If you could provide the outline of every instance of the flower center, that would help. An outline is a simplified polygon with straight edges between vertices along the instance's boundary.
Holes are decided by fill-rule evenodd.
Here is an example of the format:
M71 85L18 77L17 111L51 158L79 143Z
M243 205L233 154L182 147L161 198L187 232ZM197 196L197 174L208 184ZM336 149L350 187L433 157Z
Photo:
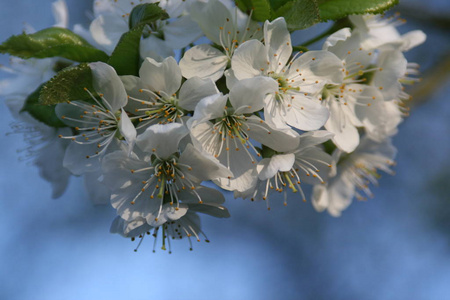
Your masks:
M145 100L129 97L129 99L138 102L143 107L135 109L135 116L130 119L138 120L141 124L135 127L138 129L157 123L162 124L173 123L180 119L186 113L179 105L179 100L176 94L170 95L164 92L155 93L149 90L142 89L138 91L142 93L146 92L150 94L152 100Z

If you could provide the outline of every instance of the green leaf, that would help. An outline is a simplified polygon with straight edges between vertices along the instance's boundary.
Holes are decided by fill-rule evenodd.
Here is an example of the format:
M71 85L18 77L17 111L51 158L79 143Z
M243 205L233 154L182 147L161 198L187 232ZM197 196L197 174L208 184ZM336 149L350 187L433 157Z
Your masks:
M271 8L268 0L251 0L251 8L253 9L252 18L253 19L257 21L264 22L265 20L269 20L271 15Z
M92 73L88 63L83 63L73 67L69 67L61 71L50 80L44 84L40 93L39 102L44 105L51 105L71 101L80 100L91 101L91 96L85 90L86 87L92 94L96 95L96 94L92 85Z
M281 7L288 4L289 3L293 4L293 0L288 1L284 0L269 0L271 8L274 10L278 10Z
M166 11L159 7L157 3L148 3L146 4L140 4L134 7L130 14L129 19L129 28L131 29L145 25L150 24L158 20L164 20L170 18Z
M41 86L28 96L22 109L21 108L21 112L27 112L33 117L37 120L49 126L54 127L64 127L66 126L57 116L55 112L55 105L44 105L39 103L39 96L42 88L42 84Z
M297 30L306 28L311 26L320 21L320 17L319 12L318 5L316 0L298 0L289 2L284 5L277 10L276 15L277 17L282 16L286 19L287 26L289 30Z
M272 10L272 14L271 18L272 20L282 16L287 15L292 8L294 1L291 1L286 3L280 7L275 8Z
M0 53L6 53L26 59L31 58L61 57L79 62L107 61L108 55L102 51L95 48L89 44L86 40L69 30L64 28L52 27L30 34L23 33L19 35L12 36L0 45Z
M140 26L129 31L123 34L119 41L110 58L107 63L113 67L116 71L118 75L133 75L138 76L140 65L140 41L142 34L144 26Z
M236 0L235 3L238 8L242 11L248 14L250 14L252 5L251 0Z
M122 35L110 58L107 63L115 69L118 75L133 75L137 76L139 71L141 61L140 54L140 40L146 25L150 25L158 20L163 20L169 18L168 14L157 5L157 3L148 3L146 4L141 4L134 7L130 14L129 24L130 30Z
M383 12L397 4L398 4L399 0L319 0L319 4L320 16L322 21L335 20L354 14L378 14Z
M237 7L242 11L249 15L252 13L252 19L260 22L264 22L266 20L270 20L271 18L271 5L269 1L270 0L236 0L235 2Z

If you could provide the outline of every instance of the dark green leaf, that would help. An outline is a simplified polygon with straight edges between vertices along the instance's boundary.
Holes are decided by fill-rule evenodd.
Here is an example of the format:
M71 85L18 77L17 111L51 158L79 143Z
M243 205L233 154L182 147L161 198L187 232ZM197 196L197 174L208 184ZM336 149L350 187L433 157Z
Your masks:
M271 8L276 11L277 10L281 7L287 5L289 3L293 4L294 0L269 0Z
M86 88L95 95L95 92L92 85L92 73L88 64L84 63L77 66L66 68L60 72L44 85L40 93L39 102L45 105L51 105L68 101L83 100L88 101L92 99L85 89Z
M235 2L237 7L242 11L248 14L250 14L252 5L251 0L236 0Z
M149 3L145 4L140 4L134 7L130 14L129 19L129 28L132 29L148 24L150 24L158 20L164 20L169 18L169 15L163 9L159 7L157 3Z
M144 26L140 26L129 31L123 34L119 41L110 58L108 64L112 66L116 71L118 75L133 75L137 76L139 71L140 65L140 41L142 34Z
M297 30L306 28L311 26L320 21L318 5L316 0L297 0L295 1L286 3L286 4L278 9L277 13L277 17L282 16L285 18L289 30Z
M292 8L294 1L289 1L291 2L288 2L283 5L275 10L274 8L272 11L271 20L272 18L272 20L283 16L288 14Z
M158 20L163 20L169 18L168 14L157 5L157 3L149 3L145 4L141 4L134 7L130 14L129 24L130 30L122 35L110 58L107 63L115 69L118 75L138 75L141 61L140 54L140 41L145 27Z
M252 10L253 8L252 19L253 19L257 21L264 22L265 20L269 20L271 16L271 9L268 0L251 0Z
M354 14L365 14L369 13L374 14L378 14L383 12L397 4L398 4L399 0L319 0L319 4L320 16L322 21L335 20Z
M0 45L0 52L20 57L25 59L32 58L62 57L68 59L79 62L107 61L108 55L102 51L95 48L89 44L86 40L69 30L64 28L52 27L37 32L32 34L28 34L24 33L11 37Z
M22 109L21 112L27 112L33 117L37 120L49 126L54 127L63 127L67 126L59 119L55 113L55 105L44 105L39 103L39 96L42 88L42 84L38 89L28 96Z

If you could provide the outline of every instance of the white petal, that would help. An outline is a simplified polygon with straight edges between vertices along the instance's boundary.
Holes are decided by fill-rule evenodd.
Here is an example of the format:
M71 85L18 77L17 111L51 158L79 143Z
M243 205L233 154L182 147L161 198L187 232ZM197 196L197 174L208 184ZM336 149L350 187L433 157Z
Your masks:
M355 193L355 186L346 180L337 178L339 179L330 183L328 187L329 203L327 209L330 214L335 217L339 217L342 211L346 209L351 203Z
M221 45L221 41L219 37L221 31L220 27L223 27L222 31L231 31L233 19L230 12L224 4L219 1L215 0L211 0L206 2L197 1L192 4L190 8L190 14L192 19L198 23L203 32L207 38L216 44Z
M235 198L242 196L235 196L244 194L246 195L256 186L258 178L255 165L251 164L248 158L244 162L239 164L240 161L235 164L240 167L235 173L240 174L232 178L220 178L214 181L214 183L224 190L234 191ZM235 170L237 169L234 167L234 163L229 166ZM242 154L241 157L246 158Z
M392 50L388 51L384 51L379 55L378 60L378 66L382 68L375 73L373 78L372 85L378 88L384 96L386 100L390 100L397 99L402 90L402 86L398 79L404 76L407 70L407 60L401 52L397 50Z
M95 154L98 150L97 143L89 144L79 144L75 142L71 142L67 149L64 157L63 166L75 175L80 175L86 172L91 172L100 169L100 156L89 158L86 158Z
M157 227L167 222L173 220L171 221L177 220L184 216L187 212L189 207L185 204L181 203L176 206L175 205L165 204L162 209L161 214L157 215L150 214L146 217L147 221L147 222L150 226Z
M183 57L180 61L180 66L183 76L188 79L196 76L204 79L209 78L215 81L222 77L223 73L227 66L228 62L227 56L217 49L216 49L209 45L203 44L205 45L198 45L191 48L185 53Z
M166 58L173 56L175 56L173 49L167 45L167 43L154 35L151 35L148 37L140 40L140 54L143 59L147 58L151 58L158 62L162 62Z
M286 123L298 129L303 130L316 130L323 126L327 121L330 114L327 108L319 103L319 102L313 99L297 94L293 96L294 98L291 103L291 107L286 107L286 113L284 117Z
M286 152L290 151L294 149L298 146L299 142L299 136L292 136L292 132L288 132L275 129L270 126L265 122L260 122L262 121L259 117L255 116L247 117L246 125L247 124L249 129L247 132L250 138L275 150L279 152Z
M191 204L199 204L199 199L205 204L224 204L225 200L224 196L221 191L218 191L217 189L204 186L198 186L195 190L197 194L196 195L190 191L186 190L182 190L179 194L179 198L183 203L187 203L190 207Z
M164 61L160 63L151 58L146 58L143 63L139 71L140 78L144 84L148 86L149 89L155 92L163 92L169 96L177 92L181 84L181 72L179 67L177 63L173 57L167 57Z
M308 85L313 85L316 81L328 83L341 84L343 80L343 75L342 71L343 65L341 60L337 56L330 52L326 51L308 51L308 52L300 56L292 62L287 75L288 78L295 78L297 83L293 83L294 86L300 86L300 91L306 91L310 93L314 93L314 90L309 90ZM306 81L300 80L299 76L304 80ZM320 88L321 84L316 85ZM306 85L302 85L303 81Z
M92 20L90 27L90 31L94 40L105 49L108 53L112 53L112 52L120 39L123 33L128 32L128 25L122 18L118 18L116 15L110 14L99 15L93 22Z
M55 112L59 119L65 124L71 127L84 127L80 124L84 124L84 120L79 117L83 115L83 109L74 105L66 103L58 103L55 108ZM81 121L74 121L71 119L79 120Z
M234 85L229 94L229 99L234 109L236 114L246 114L261 110L264 106L264 99L267 93L273 93L278 90L278 85L277 81L271 78L267 77L258 76L258 77L246 79L241 80Z
M324 50L328 50L328 48L335 46L338 42L343 41L344 41L347 39L351 36L351 29L349 28L343 28L339 30L330 35L326 40L323 45L322 49Z
M316 130L318 131L313 131L307 132L301 135L300 138L300 144L301 148L305 148L318 145L323 143L329 140L333 137L334 134L328 131L324 130Z
M354 106L355 116L360 123L369 131L373 131L378 128L382 127L386 119L386 115L383 96L381 94L375 87L366 86L365 87L360 94L356 96L358 105ZM356 125L356 121L354 124Z
M351 123L346 114L346 113L341 111L341 107L342 105L333 100L332 100L329 107L330 109L330 117L325 126L327 130L335 134L332 139L335 144L342 150L346 152L352 152L358 146L359 142L359 134L355 126Z
M258 176L259 180L266 180L272 178L279 172L287 172L292 168L295 161L295 155L291 153L287 154L275 155L270 158L265 158L259 162L257 166Z
M250 78L258 76L263 75L263 71L268 69L269 66L268 63L269 60L267 50L264 45L260 42L256 40L250 40L240 45L235 51L231 63L234 74L236 78L240 79Z
M183 124L175 123L170 123L168 124L159 124L153 125L147 128L145 132L137 137L136 143L143 151L151 153L155 153L162 158L166 158L175 153L178 152L179 147L178 146L181 139L188 134L188 130Z
M182 16L165 25L163 29L164 33L164 36L167 46L174 49L180 49L187 46L191 43L198 39L201 35L201 30L195 22L188 16Z
M103 94L103 98L108 104L104 103L106 108L112 110L110 111L115 112L127 104L127 95L124 87L119 77L116 72L112 67L105 63L99 62L95 63L90 63L89 65L92 71L93 79L93 84L95 91L99 94Z
M63 167L63 160L68 142L61 139L55 139L48 142L45 147L39 149L32 163L37 166L39 170L39 175L47 181L51 183L52 187L52 198L59 198L66 190L71 174L67 169ZM58 133L70 135L70 128L59 129Z
M194 114L193 118L200 123L205 121L210 120L223 116L224 110L228 97L221 94L215 94L202 99L197 105Z
M55 19L55 24L52 26L57 27L67 28L69 23L68 10L67 6L64 0L59 0L52 3L52 12Z
M118 128L121 134L125 139L128 145L128 153L130 154L133 148L136 141L137 132L133 124L125 111L122 109L121 117L119 122L118 124Z
M319 212L323 211L328 207L329 203L329 199L327 188L325 185L317 184L319 185L315 185L313 189L312 202L313 207Z
M425 42L426 38L426 34L423 31L419 30L414 30L402 35L401 40L402 38L403 44L401 50L402 51L407 51L415 47L420 45Z
M270 69L276 73L280 73L281 71L286 65L292 53L292 48L290 34L288 30L284 18L278 18L271 22L266 21L264 25L264 42L267 49L269 60L271 65Z
M84 185L88 194L89 198L94 205L102 205L109 204L111 193L107 186L98 180L101 175L101 169L91 172L84 173Z
M191 180L199 182L224 177L232 177L233 173L224 166L215 158L209 154L204 152L201 152L195 148L192 144L188 144L186 148L181 155L179 160L181 164L187 165L191 167L191 169L185 172L186 176L192 177Z
M206 97L219 93L219 92L214 82L210 79L202 79L198 77L192 77L185 82L182 86L179 93L179 105L184 109L193 111L200 100Z
M218 218L226 218L230 217L230 215L226 207L223 206L218 204L199 204L195 203L189 205L189 209L200 213L204 213L212 216Z
M141 92L140 91L141 89L145 89L145 85L142 82L140 78L132 75L127 75L123 76L120 76L120 78L128 95L128 96L132 97L136 99L148 100L148 96L146 96ZM132 100L129 100L124 108L125 110L129 112L133 112L137 109L142 108L142 104L140 102Z

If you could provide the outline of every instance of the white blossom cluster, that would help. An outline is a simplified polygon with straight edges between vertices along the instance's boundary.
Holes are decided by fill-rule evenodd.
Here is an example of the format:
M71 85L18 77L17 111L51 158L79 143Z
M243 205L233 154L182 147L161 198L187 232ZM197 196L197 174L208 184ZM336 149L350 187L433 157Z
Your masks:
M205 238L197 212L221 218L229 217L220 189L232 191L236 199L264 200L268 210L277 199L272 199L274 192L281 192L285 206L288 201L307 201L303 185L313 185L312 204L317 211L327 210L332 216L339 216L354 198L373 197L368 184L377 184L379 170L391 174L396 150L390 141L408 111L405 103L410 97L404 91L404 85L417 81L418 65L406 61L403 53L425 41L424 33L416 30L400 36L396 27L402 21L396 17L386 18L376 15L350 16L353 28L344 28L327 37L321 50L295 52L284 18L258 23L229 3L217 1L162 0L158 3L171 17L147 28L140 44L142 63L138 76L118 76L114 68L103 62L90 63L94 90L85 89L92 101L71 101L56 105L56 116L68 126L60 129L51 128L19 112L27 95L53 75L52 68L61 58L11 60L11 69L2 69L17 74L13 81L1 82L1 94L7 97L12 111L22 122L14 130L27 133L32 158L46 180L52 182L55 198L63 193L70 175L83 176L89 193L96 203L110 203L118 212L110 230L133 239L146 234L161 235L164 249L169 238ZM96 0L94 4L93 19L89 27L75 26L74 31L108 54L112 53L120 38L128 29L128 16L135 5L154 1ZM57 26L67 26L67 13L63 0L54 3ZM219 189L204 185L211 180Z

